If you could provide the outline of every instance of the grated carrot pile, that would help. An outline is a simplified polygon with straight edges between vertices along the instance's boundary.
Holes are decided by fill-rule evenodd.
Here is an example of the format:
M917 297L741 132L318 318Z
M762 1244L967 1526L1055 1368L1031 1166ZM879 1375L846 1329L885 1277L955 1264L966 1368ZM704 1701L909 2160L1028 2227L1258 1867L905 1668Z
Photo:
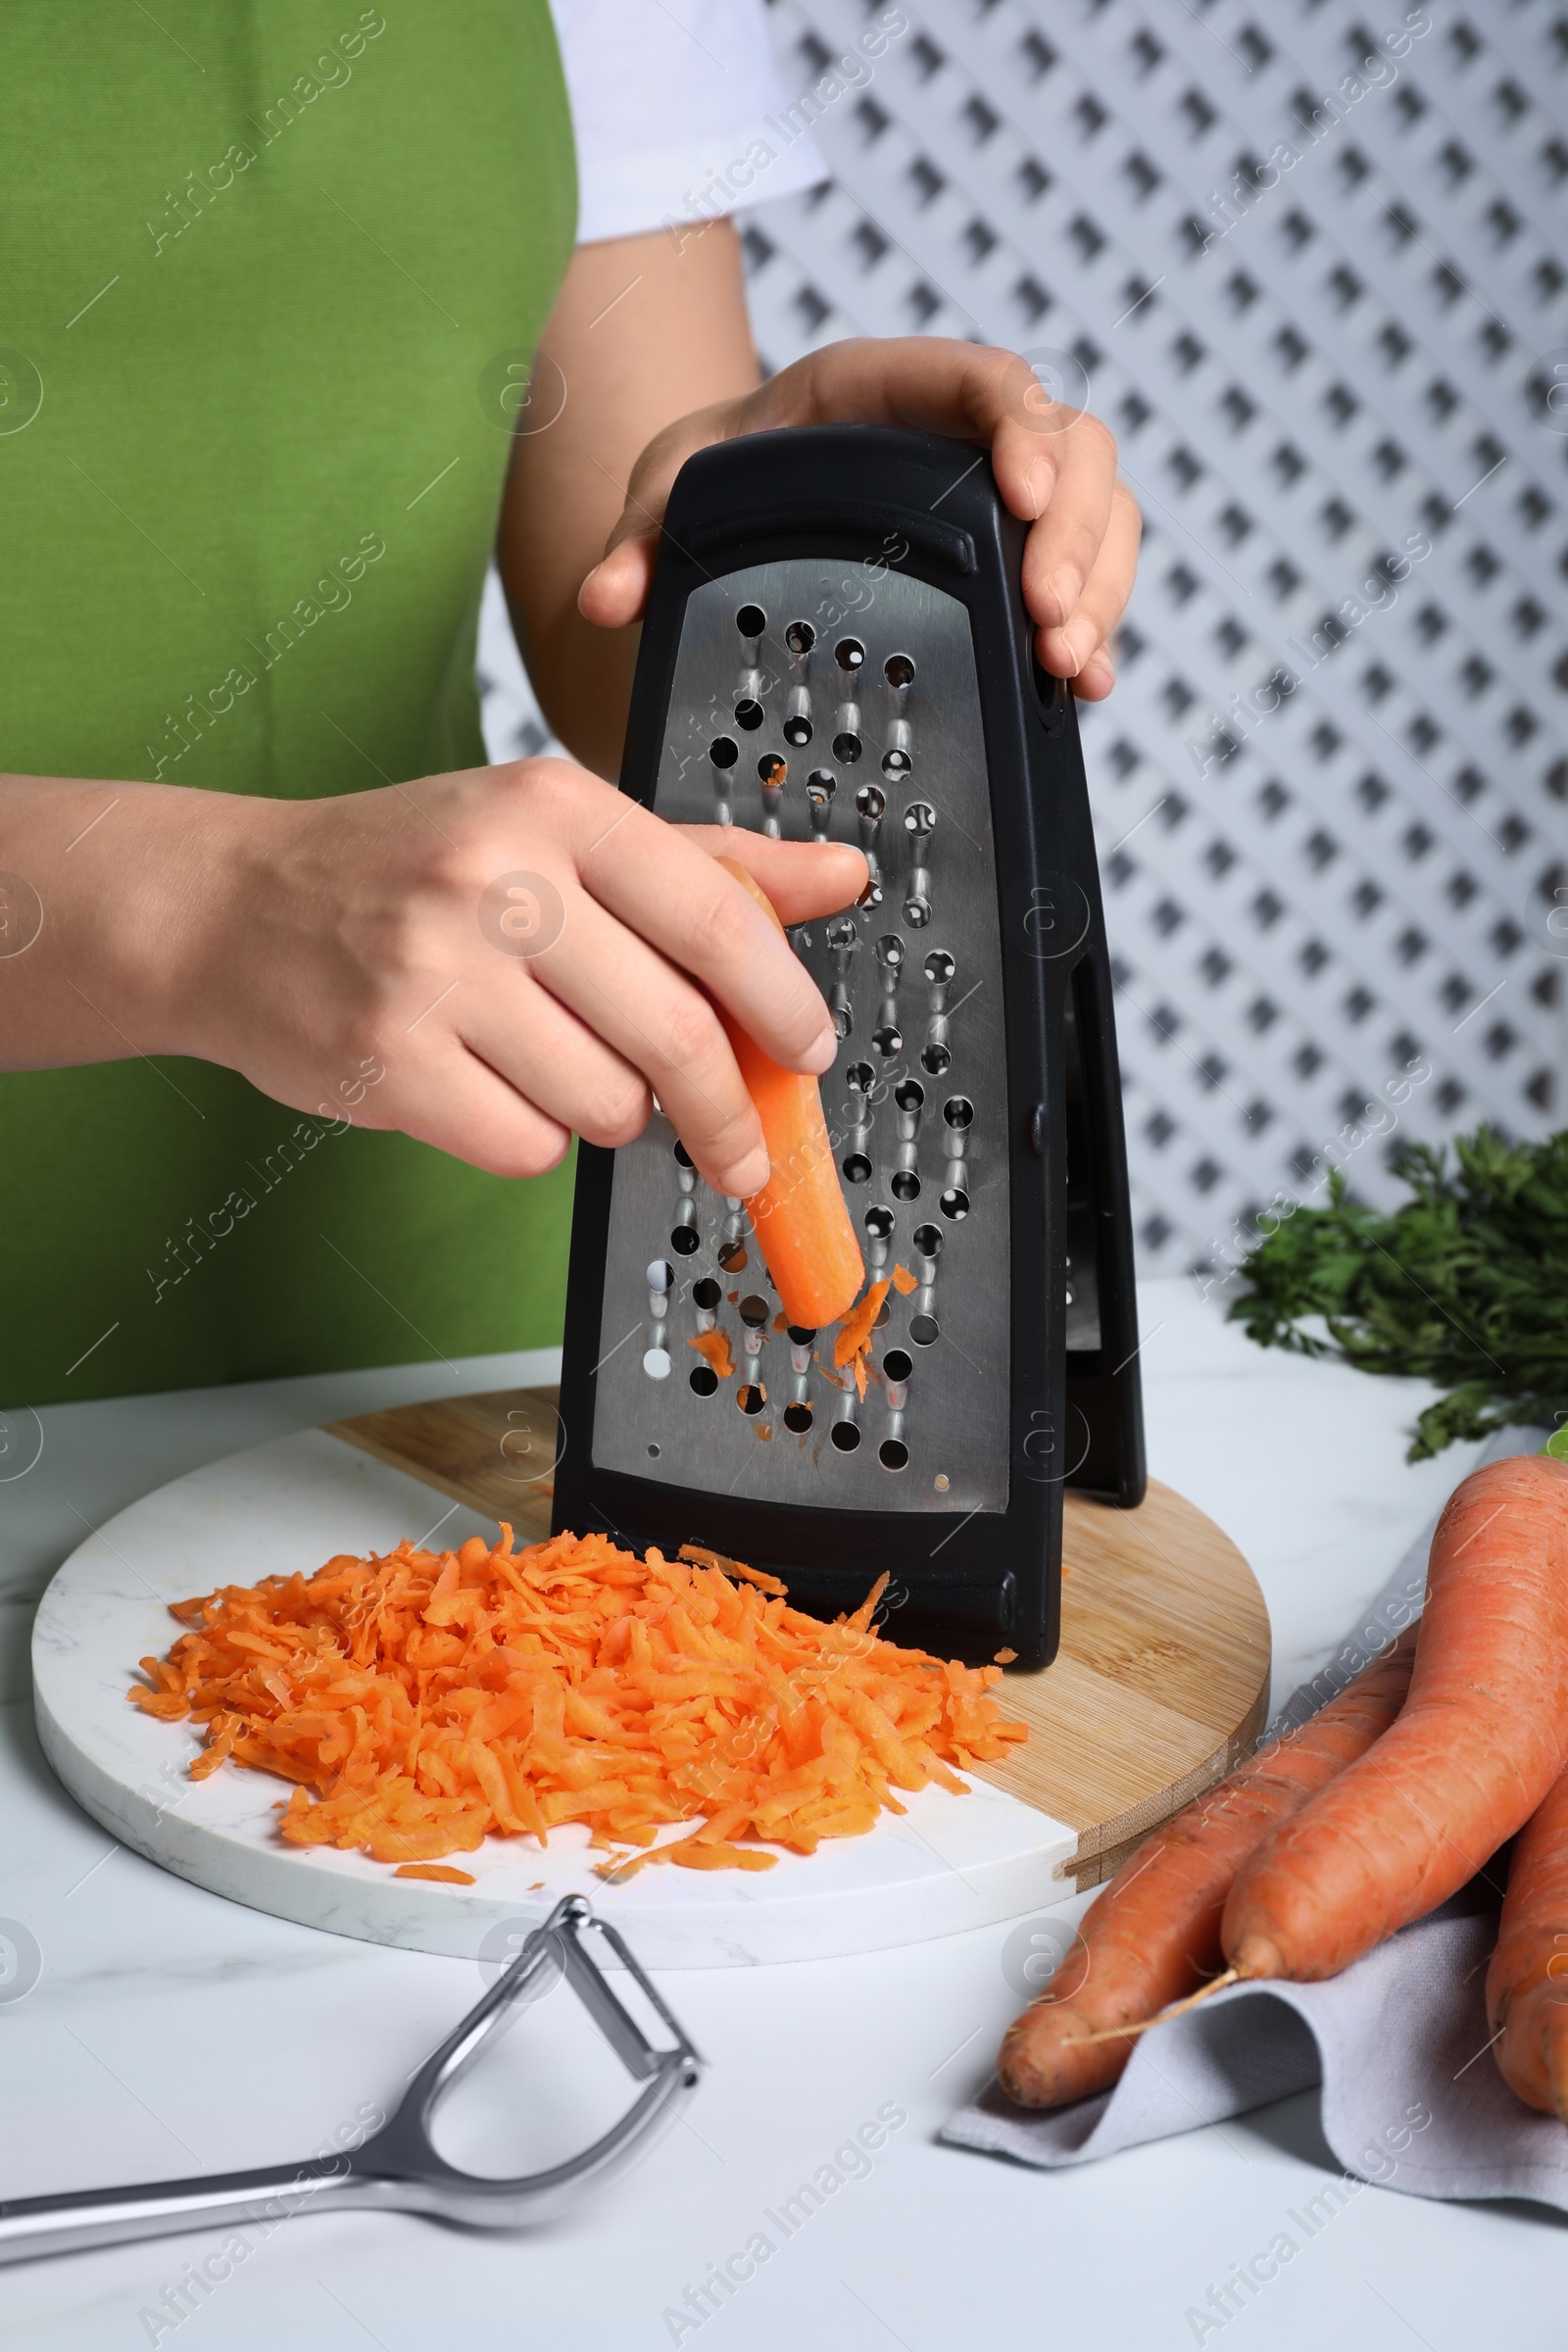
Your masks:
M951 1767L999 1760L1027 1733L988 1693L1001 1669L967 1667L884 1642L870 1628L886 1576L855 1613L830 1626L790 1607L779 1580L689 1544L673 1562L652 1547L642 1561L604 1537L563 1535L514 1552L510 1526L493 1549L479 1537L439 1555L404 1543L385 1556L337 1556L316 1573L217 1589L171 1611L188 1629L128 1695L152 1716L203 1724L207 1740L190 1773L203 1779L230 1760L298 1784L280 1811L280 1835L296 1844L331 1844L405 1866L477 1848L487 1835L547 1837L560 1823L584 1822L611 1877L664 1859L687 1867L765 1869L776 1860L757 1839L809 1854L823 1838L861 1835L883 1810L904 1811L892 1789L963 1788ZM649 1851L662 1827L697 1820L693 1834Z

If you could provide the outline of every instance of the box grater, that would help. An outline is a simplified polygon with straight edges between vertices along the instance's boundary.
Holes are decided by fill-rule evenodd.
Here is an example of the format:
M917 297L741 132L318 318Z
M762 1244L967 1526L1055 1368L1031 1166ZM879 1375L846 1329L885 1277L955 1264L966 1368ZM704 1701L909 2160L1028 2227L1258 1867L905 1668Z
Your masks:
M689 459L672 490L636 669L621 788L664 817L861 846L872 876L863 901L789 935L830 1004L841 1048L820 1087L845 1194L871 1278L893 1282L866 1360L866 1394L833 1364L832 1334L785 1326L742 1202L708 1190L662 1113L627 1147L580 1150L570 1262L554 1525L607 1530L639 1546L696 1542L780 1574L796 1604L827 1615L858 1604L873 1577L889 1570L890 1637L983 1660L1004 1645L1027 1667L1048 1664L1056 1646L1063 1484L1124 1506L1141 1500L1145 1481L1128 1194L1109 974L1074 699L1037 664L1019 584L1024 534L971 445L899 429L839 425L746 436ZM734 1373L717 1372L692 1342L722 1331Z

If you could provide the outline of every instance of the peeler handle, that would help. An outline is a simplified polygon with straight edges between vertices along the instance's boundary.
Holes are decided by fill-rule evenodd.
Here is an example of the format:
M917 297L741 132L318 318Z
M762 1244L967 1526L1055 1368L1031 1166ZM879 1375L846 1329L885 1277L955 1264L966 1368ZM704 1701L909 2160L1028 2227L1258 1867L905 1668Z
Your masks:
M0 2201L0 2264L224 2225L268 2232L295 2214L348 2206L368 2207L388 2201L388 2183L358 2172L347 2154L211 2177Z

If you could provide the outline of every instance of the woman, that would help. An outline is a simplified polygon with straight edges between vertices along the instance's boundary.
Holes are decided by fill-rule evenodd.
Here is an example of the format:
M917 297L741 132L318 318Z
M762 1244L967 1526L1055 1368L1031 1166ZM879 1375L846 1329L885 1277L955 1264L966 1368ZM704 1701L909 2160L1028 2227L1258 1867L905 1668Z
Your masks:
M686 455L718 437L829 417L915 422L988 444L1003 495L1032 527L1024 580L1045 664L1096 698L1112 684L1106 640L1132 580L1138 526L1103 427L1053 412L1021 360L929 339L836 345L760 385L721 174L698 197L713 145L787 109L752 0L710 4L688 23L618 0L562 0L571 98L545 0L470 0L462 12L358 10L322 0L168 0L157 16L14 0L0 19L0 69L12 97L0 383L5 644L0 703L0 1223L7 1237L0 1402L47 1400L544 1343L560 1333L571 1134L613 1145L638 1132L656 1092L709 1181L744 1195L766 1174L760 1131L709 999L717 998L790 1066L821 1072L833 1057L827 1013L798 963L710 856L712 834L668 827L612 791L637 633L667 489ZM574 760L484 766L471 667L478 598L494 548L541 704ZM773 843L726 834L791 922L853 901L864 877L858 852ZM535 957L497 954L483 894L518 870L546 877L566 913L558 942ZM780 194L820 174L808 139L758 134L773 159L753 193ZM900 38L904 20L885 10L862 44Z

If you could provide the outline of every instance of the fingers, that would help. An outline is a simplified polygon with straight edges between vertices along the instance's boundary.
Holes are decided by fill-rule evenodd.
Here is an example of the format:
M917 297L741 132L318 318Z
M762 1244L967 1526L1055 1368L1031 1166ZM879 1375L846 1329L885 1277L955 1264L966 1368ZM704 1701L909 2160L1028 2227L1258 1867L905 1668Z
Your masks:
M1032 525L1026 545L1023 574L1025 600L1035 620L1047 628L1059 628L1069 621L1099 562L1113 511L1116 487L1114 440L1097 420L1082 415L1054 438L1042 464L1049 478L1041 518Z
M561 1163L572 1141L568 1128L519 1096L514 1087L466 1048L456 1046L407 1079L395 1100L377 1105L376 1122L397 1127L418 1141L497 1175L515 1179L543 1175Z
M683 463L697 450L726 436L743 402L729 402L692 413L656 435L643 451L632 471L622 512L611 534L603 560L585 577L578 595L578 609L592 624L612 628L625 626L642 616L651 580L669 492Z
M768 1160L760 1121L713 1005L702 990L584 890L566 898L566 919L555 945L531 960L533 974L618 1057L642 1073L675 1127L701 1175L720 1193L743 1198L760 1190L768 1177ZM733 880L714 870L730 891L745 897ZM760 909L751 908L760 924L771 929ZM775 934L788 961L796 961Z
M612 1148L627 1143L644 1129L652 1106L649 1086L638 1068L617 1052L535 976L528 962L510 965L497 988L481 998L468 991L455 1008L454 1027L463 1044L551 1123L576 1133L592 1144Z
M773 1057L792 1069L818 1073L830 1066L838 1047L821 994L778 931L747 892L687 835L607 786L590 788L580 772L562 768L555 786L561 796L558 818L566 831L581 883L596 903L662 956L700 982ZM553 989L553 953L535 966ZM607 1036L595 1014L580 1003L576 1008ZM807 856L828 853L801 844Z
M1052 674L1073 678L1076 694L1087 700L1102 699L1115 679L1107 643L1130 596L1135 579L1142 525L1137 504L1124 486L1116 484L1105 526L1081 592L1068 608L1064 624L1054 621L1059 603L1044 583L1054 554L1049 541L1039 546L1048 527L1044 521L1031 532L1024 556L1024 592L1027 607L1041 624L1037 640L1041 662Z
M682 834L712 857L727 857L746 867L763 889L787 927L853 906L865 887L869 871L862 853L844 844L791 843L776 841L744 827L694 826L679 827Z

